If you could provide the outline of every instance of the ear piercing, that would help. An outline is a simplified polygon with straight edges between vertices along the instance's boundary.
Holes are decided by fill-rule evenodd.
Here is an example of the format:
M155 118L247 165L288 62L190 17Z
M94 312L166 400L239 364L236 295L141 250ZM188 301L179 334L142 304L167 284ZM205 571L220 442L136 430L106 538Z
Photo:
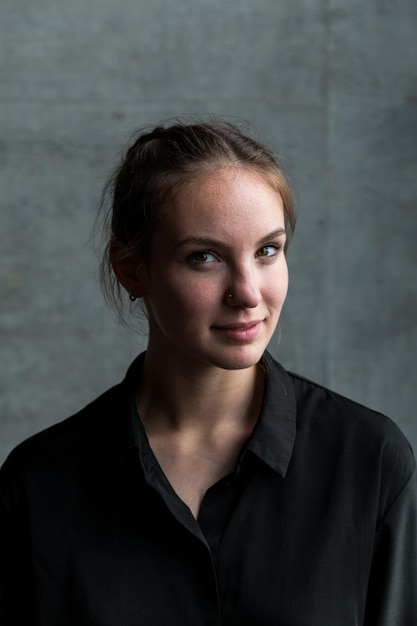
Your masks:
M232 293L228 293L227 296L227 298L230 300L234 298L232 297L234 297Z

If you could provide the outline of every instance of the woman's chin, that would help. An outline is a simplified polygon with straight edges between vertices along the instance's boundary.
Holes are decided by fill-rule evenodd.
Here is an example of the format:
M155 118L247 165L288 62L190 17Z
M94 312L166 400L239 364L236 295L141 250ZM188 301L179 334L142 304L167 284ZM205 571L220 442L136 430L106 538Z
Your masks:
M218 352L215 359L215 364L222 369L231 370L247 369L256 365L260 360L265 350L266 346L250 346L232 347L228 350L223 350Z

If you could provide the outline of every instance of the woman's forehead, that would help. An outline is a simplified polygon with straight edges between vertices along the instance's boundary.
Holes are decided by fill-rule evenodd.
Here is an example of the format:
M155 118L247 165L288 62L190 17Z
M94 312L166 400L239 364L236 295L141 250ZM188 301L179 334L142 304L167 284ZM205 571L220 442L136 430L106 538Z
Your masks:
M260 175L244 170L226 168L213 173L190 184L171 202L167 204L160 223L161 227L185 237L209 237L217 233L217 237L226 239L235 234L245 234L269 232L284 228L284 211L282 198Z

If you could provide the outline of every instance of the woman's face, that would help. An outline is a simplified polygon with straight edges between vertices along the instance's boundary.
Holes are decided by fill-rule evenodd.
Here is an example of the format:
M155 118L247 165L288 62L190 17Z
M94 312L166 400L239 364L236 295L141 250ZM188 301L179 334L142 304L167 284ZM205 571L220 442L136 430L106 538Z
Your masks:
M149 350L154 350L161 360L172 358L193 368L207 366L234 369L251 367L259 361L276 327L287 292L288 282L287 264L284 253L285 235L284 212L281 197L257 174L241 168L228 167L210 174L188 185L174 202L164 211L163 218L152 238L149 260L144 278L146 304L150 322Z

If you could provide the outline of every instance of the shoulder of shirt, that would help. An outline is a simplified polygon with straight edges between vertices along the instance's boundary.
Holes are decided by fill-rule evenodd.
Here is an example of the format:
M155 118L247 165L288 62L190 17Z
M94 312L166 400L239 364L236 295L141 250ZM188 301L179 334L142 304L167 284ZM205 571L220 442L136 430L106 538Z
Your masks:
M28 475L35 468L63 466L71 458L80 457L80 461L92 454L92 450L99 450L103 442L107 445L112 436L113 432L123 405L123 383L119 383L106 391L73 415L31 436L16 446L9 454L0 471L3 475L7 474ZM113 434L117 441L118 434Z
M315 432L313 437L327 439L337 450L338 446L351 450L351 454L359 460L361 456L369 463L377 462L388 481L395 476L400 484L406 484L416 470L414 455L409 442L400 429L391 418L295 373L287 372L293 383L297 407L297 426L298 432L303 430Z
M110 388L73 415L33 435L15 447L10 453L0 470L0 476L19 476L23 479L30 476L33 471L43 474L52 470L67 472L69 468L83 464L93 465L101 462L101 467L113 467L119 463L121 455L132 445L131 418L132 383L140 373L144 357L143 352L130 365L123 380Z
M401 440L407 441L399 428L391 418L377 411L324 386L294 372L286 371L293 383L296 399L299 411L304 409L308 409L309 414L313 413L320 414L327 418L333 418L342 422L348 420L349 425L354 426L359 424L373 426L382 432L386 429L389 434L398 435Z

